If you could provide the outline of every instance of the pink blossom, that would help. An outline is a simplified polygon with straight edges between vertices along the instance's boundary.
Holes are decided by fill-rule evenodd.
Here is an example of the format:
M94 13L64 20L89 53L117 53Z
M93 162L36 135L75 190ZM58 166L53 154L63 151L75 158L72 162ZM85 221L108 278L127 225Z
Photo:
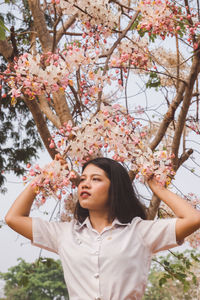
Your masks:
M32 168L29 172L30 176L35 176L36 174L34 170Z

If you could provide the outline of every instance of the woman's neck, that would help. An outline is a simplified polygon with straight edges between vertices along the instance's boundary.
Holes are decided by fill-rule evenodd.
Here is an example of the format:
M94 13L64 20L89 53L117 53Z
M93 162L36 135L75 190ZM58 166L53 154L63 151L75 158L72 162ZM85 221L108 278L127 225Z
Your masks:
M101 213L92 211L92 213L90 210L89 215L89 216L92 227L100 233L104 228L111 225L113 223L108 220L108 214L106 213Z

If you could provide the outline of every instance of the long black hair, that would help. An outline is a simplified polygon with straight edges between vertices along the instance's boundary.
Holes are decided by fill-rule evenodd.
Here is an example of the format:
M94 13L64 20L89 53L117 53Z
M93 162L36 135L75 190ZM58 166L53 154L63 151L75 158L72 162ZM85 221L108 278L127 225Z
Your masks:
M134 217L138 216L142 218L142 219L146 219L145 209L137 197L134 190L129 176L127 171L121 164L114 160L107 158L102 157L98 157L87 162L83 165L82 172L90 163L105 171L106 175L110 180L109 197L109 212L108 216L110 222L116 218L122 223L126 223L131 222ZM89 214L88 209L82 208L78 200L75 210L75 217L78 221L82 223L86 218Z

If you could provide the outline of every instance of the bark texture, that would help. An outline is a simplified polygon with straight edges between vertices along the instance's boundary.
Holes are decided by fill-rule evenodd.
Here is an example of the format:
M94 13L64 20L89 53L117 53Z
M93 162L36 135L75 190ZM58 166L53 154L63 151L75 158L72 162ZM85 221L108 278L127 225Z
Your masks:
M191 102L192 96L192 94L197 77L200 71L200 55L197 51L197 53L194 57L189 76L188 75L187 85L185 89L185 91L182 105L181 110L179 114L177 123L173 140L172 147L172 153L174 153L175 157L173 161L175 169L176 167L177 169L178 161L178 154L181 138L183 131L186 118Z
M61 124L62 125L70 120L72 121L72 116L69 109L68 105L66 101L66 97L64 91L58 91L57 93L53 93L53 96L54 108L59 119Z
M27 99L24 99L25 102L30 111L31 112L36 125L39 133L46 148L48 152L52 159L54 159L54 158L57 153L54 149L49 148L50 141L51 137L51 135L47 126L47 123L36 101L32 101Z
M34 21L34 27L37 33L37 35L41 43L42 48L44 52L45 53L52 50L52 46L53 42L52 36L51 36L47 27L45 18L44 13L41 8L40 1L38 0L30 0L28 1L30 10L31 10Z
M7 61L11 61L11 60L13 53L13 49L11 44L6 40L0 40L0 53Z

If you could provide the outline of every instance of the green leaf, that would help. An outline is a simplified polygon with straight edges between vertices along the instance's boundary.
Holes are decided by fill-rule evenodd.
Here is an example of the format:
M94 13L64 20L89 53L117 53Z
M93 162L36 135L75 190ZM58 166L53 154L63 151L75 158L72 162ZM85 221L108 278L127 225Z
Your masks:
M166 261L165 259L164 263L167 267L168 266L170 265L169 261Z
M28 263L20 258L18 265L12 267L5 273L0 273L0 278L5 281L4 292L6 299L19 300L26 300L24 299L33 300L50 300L54 299L61 300L61 299L66 300L68 299L68 294L64 280L61 263L50 258L41 258L37 260L33 263ZM49 268L47 265L47 261L50 266Z
M167 279L164 277L162 277L159 281L159 285L160 287L164 284L166 283Z
M2 17L0 17L0 40L5 40L6 38L6 36L5 31L9 31L9 29L4 25L4 21Z
M24 275L26 276L24 276L20 279L19 284L21 286L27 286L29 282L28 277L29 276Z
M146 88L152 88L152 87L156 88L160 86L161 82L160 83L160 79L157 74L158 73L152 72L149 74L149 79L147 83L146 84Z
M191 254L191 258L197 262L200 262L200 259L196 256L198 255L194 255L192 252Z

